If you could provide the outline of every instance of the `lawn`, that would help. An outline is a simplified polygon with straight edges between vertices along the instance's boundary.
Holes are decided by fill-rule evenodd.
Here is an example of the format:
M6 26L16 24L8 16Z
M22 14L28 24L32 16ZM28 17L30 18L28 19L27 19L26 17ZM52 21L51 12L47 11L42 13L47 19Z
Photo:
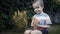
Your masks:
M49 34L60 34L60 24L55 24L50 26L52 27L49 29ZM4 31L6 32L2 32L2 34L23 34L23 32L21 33L22 32L18 32L8 31Z
M60 24L55 24L50 26L52 27L49 29L49 34L60 34Z

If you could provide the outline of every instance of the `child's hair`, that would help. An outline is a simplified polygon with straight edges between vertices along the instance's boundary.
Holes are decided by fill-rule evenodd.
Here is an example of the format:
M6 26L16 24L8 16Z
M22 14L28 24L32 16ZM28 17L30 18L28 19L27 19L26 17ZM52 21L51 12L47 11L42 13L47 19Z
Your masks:
M39 5L40 3L40 6L44 7L44 5L43 0L34 0L32 4L38 3Z

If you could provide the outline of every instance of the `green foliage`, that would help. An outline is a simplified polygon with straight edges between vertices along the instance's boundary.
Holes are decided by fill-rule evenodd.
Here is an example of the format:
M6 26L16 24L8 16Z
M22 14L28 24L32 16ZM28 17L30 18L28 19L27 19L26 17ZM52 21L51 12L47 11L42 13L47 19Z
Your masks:
M17 2L16 4L17 0L12 1L14 0L0 0L1 4L0 2L0 10L1 8L0 13L0 23L1 27L0 28L4 29L2 28L4 24L5 28L7 27L7 26L11 28L13 26L9 26L12 25L12 21L13 23L12 18L12 17L14 13L14 11L18 10L17 9L17 5L16 7Z

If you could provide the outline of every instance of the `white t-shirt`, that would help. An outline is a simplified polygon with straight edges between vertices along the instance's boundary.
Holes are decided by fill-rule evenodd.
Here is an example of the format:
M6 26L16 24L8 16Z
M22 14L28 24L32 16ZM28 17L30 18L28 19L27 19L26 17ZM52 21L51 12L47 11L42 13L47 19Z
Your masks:
M43 25L52 24L49 16L47 15L49 14L43 13L39 14L36 14L32 17L38 19L40 23L40 25ZM45 20L48 19L50 20L46 22ZM33 22L32 20L32 22L31 25Z

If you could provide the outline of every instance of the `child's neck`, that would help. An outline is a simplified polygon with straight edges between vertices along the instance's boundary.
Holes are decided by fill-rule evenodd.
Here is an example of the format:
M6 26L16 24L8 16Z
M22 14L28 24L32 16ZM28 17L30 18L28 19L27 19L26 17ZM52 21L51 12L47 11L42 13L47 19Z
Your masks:
M38 14L42 14L43 12L42 10L41 13L36 13Z

